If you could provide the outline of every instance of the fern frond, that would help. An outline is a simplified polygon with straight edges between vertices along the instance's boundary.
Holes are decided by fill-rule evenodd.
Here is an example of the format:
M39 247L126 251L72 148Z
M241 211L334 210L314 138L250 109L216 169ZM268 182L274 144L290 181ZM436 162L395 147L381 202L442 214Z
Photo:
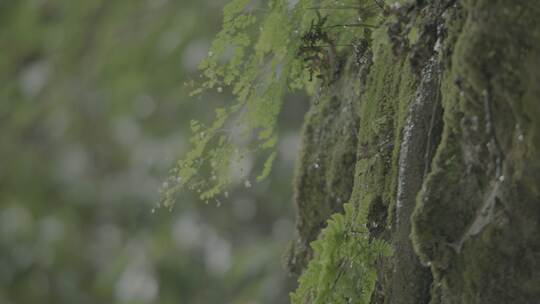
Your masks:
M321 14L312 8L317 5L329 7L334 4L331 0L300 0L293 6L286 0L272 0L267 2L267 8L262 10L255 7L251 0L233 0L224 7L223 27L212 43L207 58L199 65L204 81L191 93L197 96L209 90L219 90L230 89L236 101L228 107L217 109L215 121L208 126L194 120L190 124L193 135L191 139L192 148L171 172L169 180L161 189L163 205L169 206L173 204L179 192L185 189L196 191L201 199L206 200L219 195L229 187L233 180L231 167L240 156L268 150L271 156L265 163L261 172L256 179L260 181L270 174L271 165L277 154L272 152L277 142L276 124L285 93L290 90L313 88L316 84L308 82L309 68L298 54L302 43L301 35L309 31L314 19ZM358 15L357 9L349 10L332 10L327 19L333 24L348 23ZM360 29L351 29L346 31L335 31L329 34L336 43L350 42L364 34ZM353 7L359 5L357 0L344 0L341 5ZM242 179L250 180L247 174ZM243 130L233 134L232 130Z

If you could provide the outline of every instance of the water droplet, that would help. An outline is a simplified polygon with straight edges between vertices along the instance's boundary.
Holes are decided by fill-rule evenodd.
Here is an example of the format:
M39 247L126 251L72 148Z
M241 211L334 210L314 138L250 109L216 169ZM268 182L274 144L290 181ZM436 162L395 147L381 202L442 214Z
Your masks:
M319 164L318 163L314 163L314 166L317 170L319 168Z
M502 174L499 178L499 181L502 182L505 180L505 176L503 175Z

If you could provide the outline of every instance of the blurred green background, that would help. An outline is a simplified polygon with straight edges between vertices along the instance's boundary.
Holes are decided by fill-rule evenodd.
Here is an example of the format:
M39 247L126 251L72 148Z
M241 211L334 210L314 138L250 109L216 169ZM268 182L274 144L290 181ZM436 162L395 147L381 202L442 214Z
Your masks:
M188 150L189 119L212 121L213 108L232 102L226 93L209 94L198 100L189 100L185 82L198 78L197 63L206 56L212 38L220 28L223 0L0 0L0 304L59 303L288 303L288 292L295 286L282 267L281 256L294 231L291 182L298 145L298 134L307 103L302 96L289 97L280 120L280 142L274 171L269 179L250 188L237 185L219 207L213 202L204 205L187 192L172 210L162 208L151 211L158 199L158 190L176 159ZM246 159L248 167L258 160L253 156Z

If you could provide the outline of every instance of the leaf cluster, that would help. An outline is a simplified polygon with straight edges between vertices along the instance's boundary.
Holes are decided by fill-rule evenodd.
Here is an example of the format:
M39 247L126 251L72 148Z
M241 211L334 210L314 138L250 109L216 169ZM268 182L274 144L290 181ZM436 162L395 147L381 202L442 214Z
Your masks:
M179 192L186 189L196 191L202 200L208 200L224 193L234 180L243 179L248 183L251 177L245 168L240 168L241 176L230 176L236 171L231 168L239 165L242 159L253 153L267 154L267 158L256 180L262 180L269 174L276 155L274 149L277 142L276 124L285 93L292 90L309 88L312 84L308 81L310 72L299 52L305 44L305 38L314 32L314 20L319 20L317 31L318 37L310 40L311 44L318 42L341 42L345 39L350 42L363 32L353 28L343 31L331 31L335 27L323 28L324 24L345 24L358 15L358 10L351 5L359 5L357 0L344 0L337 4L332 1L299 0L294 6L285 0L270 0L264 9L257 8L250 0L233 0L224 7L223 27L213 42L206 58L200 64L203 80L199 87L193 91L191 95L200 95L206 92L227 90L232 92L235 101L231 106L215 109L215 121L208 125L195 120L191 122L192 136L191 140L192 148L171 172L170 177L161 190L162 203L166 206L173 205ZM324 10L333 6L352 9ZM321 10L325 15L321 23Z

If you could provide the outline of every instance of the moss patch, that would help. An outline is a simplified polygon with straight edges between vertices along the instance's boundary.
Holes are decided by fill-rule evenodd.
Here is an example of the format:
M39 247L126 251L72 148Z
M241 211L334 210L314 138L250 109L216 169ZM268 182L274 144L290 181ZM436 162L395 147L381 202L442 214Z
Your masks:
M540 5L524 0L518 1L502 0L494 1L463 1L467 14L464 26L456 34L456 43L445 47L452 50L443 82L444 126L443 137L430 174L419 197L413 220L415 246L423 261L431 266L436 277L437 297L432 303L532 303L540 299L539 275L540 271L539 206L540 197L538 191L540 154L532 138L538 134L538 116L531 116L539 110L537 85L531 85L539 77L540 39L537 21L540 17ZM533 94L537 100L534 107L531 102Z
M354 68L354 61L350 60L345 67L341 77L326 90L320 97L316 98L310 110L307 114L302 134L300 160L297 167L295 185L295 202L297 206L297 229L299 237L292 249L288 263L290 269L293 273L300 274L313 254L309 243L315 240L331 215L342 211L343 204L349 200L353 185L353 173L356 156L358 117L355 109L358 105L353 99L362 80L358 70Z

